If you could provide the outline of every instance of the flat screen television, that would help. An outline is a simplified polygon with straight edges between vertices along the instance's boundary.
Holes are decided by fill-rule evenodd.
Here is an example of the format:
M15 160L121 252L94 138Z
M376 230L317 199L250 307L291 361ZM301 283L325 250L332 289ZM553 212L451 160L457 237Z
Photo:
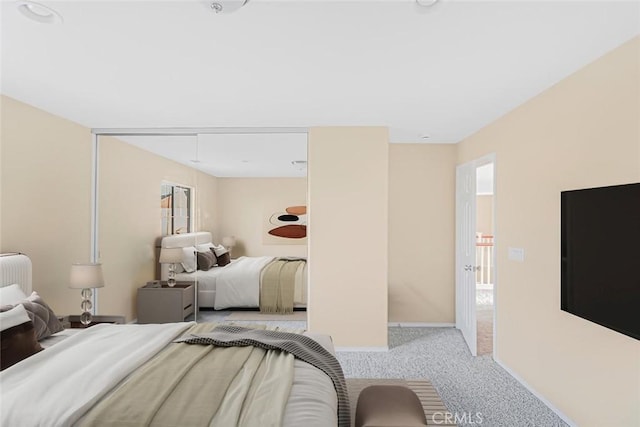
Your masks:
M561 192L561 309L575 315L634 338L640 340L640 183L567 191Z

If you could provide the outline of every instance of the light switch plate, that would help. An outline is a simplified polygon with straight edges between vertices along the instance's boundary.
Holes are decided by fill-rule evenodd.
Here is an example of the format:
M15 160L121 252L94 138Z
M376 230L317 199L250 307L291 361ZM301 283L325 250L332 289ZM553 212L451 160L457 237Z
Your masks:
M515 261L523 262L524 260L524 249L522 248L515 248L509 247L508 250L508 259Z

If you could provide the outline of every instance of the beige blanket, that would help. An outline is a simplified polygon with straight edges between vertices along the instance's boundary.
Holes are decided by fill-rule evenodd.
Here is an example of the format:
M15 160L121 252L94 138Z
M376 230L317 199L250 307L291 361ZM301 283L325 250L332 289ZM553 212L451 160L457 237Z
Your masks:
M280 426L293 379L294 357L290 354L253 347L230 347L196 346L179 343L172 343L123 382L89 411L78 425L85 426L252 426ZM213 324L199 324L188 330L187 334L208 332L214 328Z
M285 314L293 312L294 298L297 272L304 267L306 261L302 260L298 260L278 259L266 266L262 278L260 292L260 311L263 313L278 313Z

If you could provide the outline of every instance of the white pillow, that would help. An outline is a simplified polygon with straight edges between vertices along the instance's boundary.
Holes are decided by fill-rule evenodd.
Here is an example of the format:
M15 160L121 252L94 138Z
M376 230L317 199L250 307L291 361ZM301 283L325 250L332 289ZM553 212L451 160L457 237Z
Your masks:
M214 246L210 241L209 243L201 244L195 246L196 250L199 252L207 252L211 250Z
M218 257L228 252L228 251L224 246L220 245L214 245L213 248L215 254L217 258Z
M27 299L27 296L22 289L19 284L13 284L8 286L0 288L0 305L13 305Z
M31 321L24 306L22 304L18 304L10 310L0 313L0 330L3 331L15 326Z
M192 273L196 271L197 265L197 259L195 254L196 250L195 246L186 247L182 248L183 252L183 258L182 265L184 269L187 273Z

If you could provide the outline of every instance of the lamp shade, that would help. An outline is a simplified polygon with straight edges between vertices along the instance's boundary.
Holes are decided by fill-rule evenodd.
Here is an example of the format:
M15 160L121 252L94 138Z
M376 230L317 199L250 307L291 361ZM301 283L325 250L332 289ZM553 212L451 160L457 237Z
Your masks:
M159 259L159 263L164 264L181 263L183 260L183 248L161 248L160 256Z
M225 247L229 248L230 247L234 247L236 244L236 240L235 236L227 236L222 238L222 245Z
M69 287L83 289L104 287L104 281L102 268L102 264L74 264L71 266L70 281Z

